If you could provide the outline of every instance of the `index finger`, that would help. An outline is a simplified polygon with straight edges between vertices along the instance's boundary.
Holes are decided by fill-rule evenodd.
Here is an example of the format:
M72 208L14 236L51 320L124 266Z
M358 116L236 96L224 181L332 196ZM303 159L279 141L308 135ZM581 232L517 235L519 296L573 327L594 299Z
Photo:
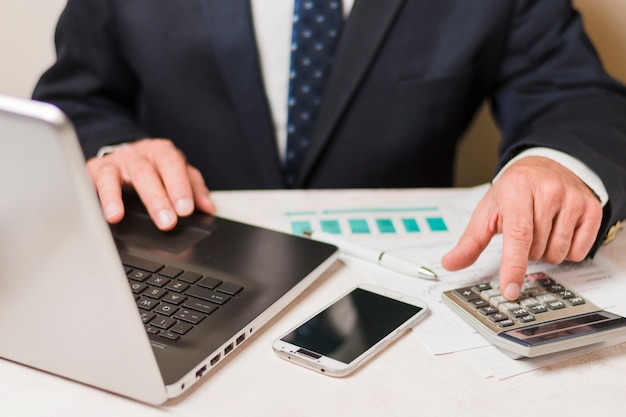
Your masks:
M502 212L502 224L503 244L500 271L500 280L501 292L508 300L516 300L519 296L521 287L527 270L529 255L533 239L534 221L532 204L529 206L520 205L520 201L525 201L522 199L517 199L515 204L505 207L506 212Z
M180 151L172 145L163 147L153 157L155 164L168 196L173 205L177 215L182 216L190 215L194 209L194 199L192 185L192 181L189 176L187 161Z
M122 180L121 175L116 166L112 164L102 163L98 160L93 159L87 162L87 167L97 191L105 219L112 224L120 222L124 216L125 211L122 199Z

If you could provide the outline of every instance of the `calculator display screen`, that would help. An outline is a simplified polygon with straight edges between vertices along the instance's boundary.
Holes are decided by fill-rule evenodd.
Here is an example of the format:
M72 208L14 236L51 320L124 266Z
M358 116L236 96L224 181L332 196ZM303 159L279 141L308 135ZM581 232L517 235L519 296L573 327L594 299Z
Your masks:
M534 346L599 332L608 330L614 328L626 326L626 319L622 317L606 312L600 312L579 316L569 317L536 325L508 331L498 334L501 336L527 346Z

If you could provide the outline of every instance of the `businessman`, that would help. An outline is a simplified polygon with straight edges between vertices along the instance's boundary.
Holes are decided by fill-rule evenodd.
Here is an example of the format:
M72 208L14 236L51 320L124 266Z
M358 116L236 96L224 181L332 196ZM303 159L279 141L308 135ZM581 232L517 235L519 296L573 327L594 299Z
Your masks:
M529 260L578 261L594 253L615 224L626 215L626 91L605 73L569 0L391 0L297 1L289 0L69 0L58 26L56 37L58 60L35 87L34 98L54 103L67 113L75 125L107 220L115 224L123 218L122 186L134 186L158 227L166 231L194 210L215 212L208 189L415 187L451 185L455 145L484 99L489 99L503 137L499 166L494 183L477 207L459 243L443 259L444 266L452 271L472 265L495 234L504 234L500 281L506 297L516 299ZM304 20L325 25L339 20L341 27L319 31L335 41L331 46L304 43L316 37L315 31L296 29ZM300 64L317 66L310 76L324 81L320 84L289 84L302 81ZM332 50L329 59L294 58L296 51ZM340 18L322 15L322 10L340 8ZM298 93L320 93L304 104Z

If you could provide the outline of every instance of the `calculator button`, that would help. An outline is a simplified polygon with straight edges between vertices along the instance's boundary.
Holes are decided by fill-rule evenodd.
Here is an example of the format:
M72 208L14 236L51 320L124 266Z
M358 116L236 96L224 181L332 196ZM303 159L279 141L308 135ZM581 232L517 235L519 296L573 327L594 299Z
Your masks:
M529 314L529 313L526 309L522 308L517 308L509 311L509 315L513 317L514 318L520 318L525 316Z
M503 296L501 295L497 295L499 296L492 297L489 299L489 303L494 306L499 307L501 304L509 302L509 300Z
M480 299L481 298L479 294L474 291L469 287L465 287L467 288L462 288L454 291L455 294L464 300L464 301L469 302Z
M492 306L485 306L487 307L480 308L478 311L482 314L486 316L500 312L498 310L498 309Z
M472 300L469 304L475 309L478 309L489 305L486 300L478 299L473 301Z
M536 298L538 302L543 303L551 302L556 300L556 298L554 295L550 294L546 294L544 295L537 296L534 298Z
M541 304L538 304L534 305L525 307L529 310L529 312L536 315L537 314L539 314L544 313L548 311L548 309L545 305Z
M502 295L498 289L490 289L492 290L488 290L482 291L479 296L485 300L490 300L490 298Z
M515 325L515 323L513 320L509 319L505 320L504 320L497 323L499 328L509 327Z
M498 307L500 311L507 314L512 310L519 308L520 306L519 304L512 302L507 302L500 304Z
M540 304L536 299L531 297L523 300L520 300L520 306L526 308L529 306Z
M585 304L585 300L581 297L580 296L576 296L574 297L565 299L564 301L568 304L572 306L577 306Z
M479 292L492 289L492 286L488 283L480 283L482 284L478 284L473 287L472 287L474 291Z
M539 285L544 286L544 287L555 283L555 281L551 278L547 277L549 278L545 278L537 280L536 281Z
M560 292L565 291L565 289L562 285L558 284L554 283L556 284L552 284L545 286L546 290L552 293L556 293Z
M562 291L561 291L556 294L557 297L564 300L567 299L576 297L575 296L575 295L572 291L566 290Z
M523 323L527 323L535 321L536 319L533 315L529 314L525 316L519 318L519 322L523 324Z
M487 316L490 321L494 323L497 323L505 320L509 320L507 315L506 315L502 313L497 313Z
M540 295L543 295L547 293L547 291L544 287L538 286L533 286L535 287L528 288L524 293L526 297L536 297Z
M565 308L566 306L564 302L559 300L560 301L553 301L546 304L547 308L551 310L557 310Z

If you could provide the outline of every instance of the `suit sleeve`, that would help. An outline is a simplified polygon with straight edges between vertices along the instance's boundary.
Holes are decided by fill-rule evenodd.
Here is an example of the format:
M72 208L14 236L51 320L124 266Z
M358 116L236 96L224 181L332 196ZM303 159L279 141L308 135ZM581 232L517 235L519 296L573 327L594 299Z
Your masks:
M510 31L493 96L493 108L504 138L500 167L524 149L537 146L553 148L574 156L589 167L601 178L609 195L609 202L605 208L602 226L592 254L596 251L612 225L626 216L626 89L606 74L594 49L583 28L581 18L567 0L533 1L518 1L510 22Z
M56 105L67 114L72 121L79 137L86 158L94 157L100 147L150 136L137 124L136 107L138 88L138 83L122 54L119 44L121 40L116 38L115 23L109 1L93 0L69 0L59 20L55 35L57 61L41 78L35 88L33 95L34 99L49 102Z

